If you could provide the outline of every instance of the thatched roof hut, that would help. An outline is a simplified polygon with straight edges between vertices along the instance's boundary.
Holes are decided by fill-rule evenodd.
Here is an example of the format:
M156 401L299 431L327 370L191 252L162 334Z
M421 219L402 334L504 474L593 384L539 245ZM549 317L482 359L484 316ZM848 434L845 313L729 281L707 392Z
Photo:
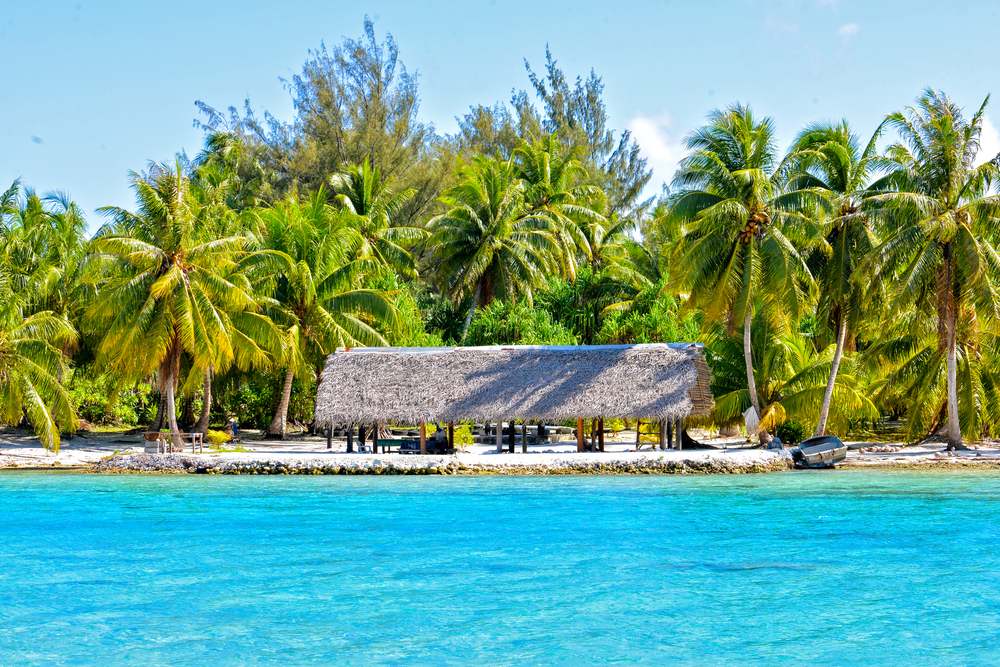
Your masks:
M672 420L708 413L712 406L711 377L699 344L652 344L611 346L523 346L412 348L340 348L328 358L317 393L315 417L318 424L394 422L411 424L462 420L485 421L536 419L551 423L573 418L650 418Z

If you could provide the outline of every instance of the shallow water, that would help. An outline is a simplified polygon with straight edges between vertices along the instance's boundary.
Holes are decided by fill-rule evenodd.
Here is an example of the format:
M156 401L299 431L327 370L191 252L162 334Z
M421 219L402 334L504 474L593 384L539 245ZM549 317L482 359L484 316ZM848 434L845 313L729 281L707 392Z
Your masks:
M99 664L103 665L362 664L495 665L627 663L688 665L879 664L919 665L1000 664L1000 529L1000 474L845 471L714 477L323 477L97 476L11 472L0 477L0 665Z

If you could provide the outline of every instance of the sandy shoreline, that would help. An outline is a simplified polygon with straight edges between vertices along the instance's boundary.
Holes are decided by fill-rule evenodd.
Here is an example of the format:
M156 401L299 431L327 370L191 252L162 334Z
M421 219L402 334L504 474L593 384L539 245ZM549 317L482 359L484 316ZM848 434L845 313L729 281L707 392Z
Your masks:
M224 474L486 474L515 475L602 474L731 474L774 472L790 469L790 453L743 448L738 440L729 442L729 449L657 450L634 451L634 435L627 434L607 443L606 452L578 453L572 441L531 447L530 453L497 454L490 445L474 445L465 453L448 456L419 456L395 454L346 454L343 441L334 441L334 450L327 450L325 438L303 435L279 442L258 441L253 433L239 446L246 451L184 453L162 456L143 454L141 436L118 432L84 433L64 442L58 454L45 451L35 437L26 431L3 428L0 432L0 469L57 469L99 472L141 472ZM979 449L948 454L943 443L930 443L901 448L898 452L861 452L859 448L872 443L853 443L847 461L837 465L842 469L1000 468L1000 442L979 443Z

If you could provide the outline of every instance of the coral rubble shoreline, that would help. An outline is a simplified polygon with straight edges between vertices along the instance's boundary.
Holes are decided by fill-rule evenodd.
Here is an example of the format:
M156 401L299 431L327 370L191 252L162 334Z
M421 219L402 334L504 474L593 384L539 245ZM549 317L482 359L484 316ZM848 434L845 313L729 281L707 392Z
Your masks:
M214 458L210 456L137 454L117 455L98 462L89 468L89 472L120 474L298 475L637 475L660 474L752 474L784 471L790 469L791 459L787 452L743 452L736 456L715 455L698 452L685 456L678 452L611 455L604 454L479 456L461 455L448 456L366 455L346 455L319 457Z

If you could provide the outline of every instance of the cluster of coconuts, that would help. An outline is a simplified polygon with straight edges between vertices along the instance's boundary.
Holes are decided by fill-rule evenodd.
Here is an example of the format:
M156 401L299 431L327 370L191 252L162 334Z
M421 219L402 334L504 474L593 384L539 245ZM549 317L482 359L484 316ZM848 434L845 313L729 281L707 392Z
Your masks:
M881 446L864 447L860 449L860 453L893 453L901 451L901 447L885 445Z
M754 236L760 237L763 233L764 229L770 221L770 217L767 213L761 212L755 212L750 216L746 225L739 233L740 238L743 243L749 243Z

